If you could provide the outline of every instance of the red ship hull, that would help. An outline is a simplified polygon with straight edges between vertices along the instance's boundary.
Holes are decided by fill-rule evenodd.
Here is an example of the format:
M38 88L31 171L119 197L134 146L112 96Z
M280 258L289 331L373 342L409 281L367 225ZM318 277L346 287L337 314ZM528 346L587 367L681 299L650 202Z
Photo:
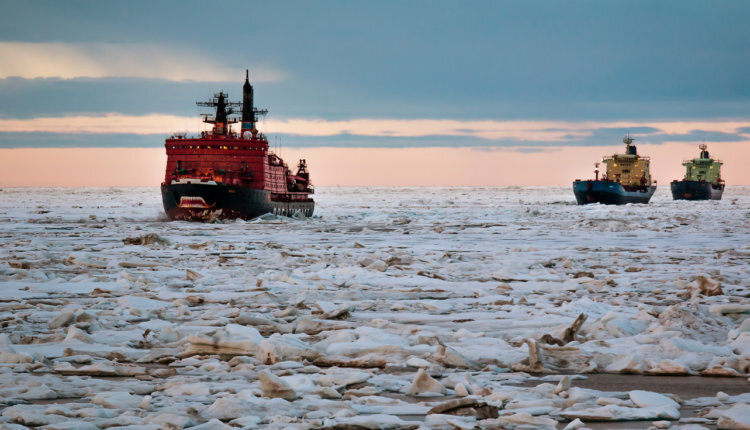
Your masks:
M314 201L308 197L306 193L273 194L267 191L254 189L245 187L201 184L164 184L161 188L165 212L171 220L210 221L218 219L250 219L269 213L281 216L298 217L296 216L311 217L314 211Z
M313 216L314 202L310 197L311 188L307 186L302 187L292 182L297 176L291 175L282 160L269 152L267 142L263 139L242 139L228 136L220 139L209 136L195 139L168 139L165 144L168 157L165 180L162 184L162 198L166 215L173 220L185 220L204 221L216 219L249 219L268 213L286 216Z

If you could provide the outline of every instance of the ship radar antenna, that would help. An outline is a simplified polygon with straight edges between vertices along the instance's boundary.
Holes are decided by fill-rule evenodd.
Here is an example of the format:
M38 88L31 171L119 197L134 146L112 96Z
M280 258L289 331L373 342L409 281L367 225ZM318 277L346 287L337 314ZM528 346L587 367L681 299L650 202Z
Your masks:
M637 156L637 150L636 146L632 145L632 144L635 139L631 137L630 138L630 136L629 132L625 138L623 138L623 141L626 145L626 154L631 155Z
M699 145L699 149L701 150L700 157L700 158L705 159L709 159L710 157L709 153L707 150L707 146L704 140L704 143L703 143Z
M196 106L215 108L215 114L201 114L204 123L213 124L213 133L217 135L226 135L231 133L230 128L231 124L237 123L238 119L235 117L238 113L234 110L242 105L240 102L227 102L228 94L222 90L218 93L214 93L214 97L204 102L196 102Z

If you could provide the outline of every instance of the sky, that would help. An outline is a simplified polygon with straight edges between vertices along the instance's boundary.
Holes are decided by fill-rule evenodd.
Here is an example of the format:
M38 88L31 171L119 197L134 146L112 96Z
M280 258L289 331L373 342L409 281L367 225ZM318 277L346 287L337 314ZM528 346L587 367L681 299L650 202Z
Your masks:
M593 174L593 163L623 149L622 138L628 133L635 138L641 154L652 156L652 175L662 183L682 178L682 160L698 156L697 144L707 143L711 154L725 161L722 174L729 184L750 184L750 171L739 164L750 155L750 25L750 1L485 1L419 1L296 1L274 2L226 1L220 5L203 1L47 1L3 2L0 18L0 186L63 186L158 185L164 174L164 139L174 133L202 131L197 102L222 89L239 101L245 69L249 69L257 105L271 110L259 127L291 165L298 158L307 158L315 185L565 185Z

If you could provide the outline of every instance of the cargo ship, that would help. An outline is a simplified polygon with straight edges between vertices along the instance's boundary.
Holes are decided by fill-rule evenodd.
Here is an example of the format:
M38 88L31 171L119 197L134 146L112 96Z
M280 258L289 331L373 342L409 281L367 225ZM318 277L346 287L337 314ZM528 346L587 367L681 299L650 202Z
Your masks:
M228 102L228 93L220 92L207 102L197 102L198 106L214 108L213 114L202 114L204 122L212 125L211 130L202 132L199 136L189 137L184 134L176 134L165 140L167 159L165 177L161 190L164 209L168 217L173 220L208 221L220 219L251 219L268 213L284 216L312 216L314 209L314 201L311 197L314 191L306 161L300 159L294 174L282 159L270 150L267 137L256 129L259 115L266 115L268 110L254 108L253 89L246 70L242 102ZM241 120L240 134L236 133L230 127Z
M579 205L594 203L611 204L620 205L630 203L648 203L656 190L656 181L652 181L650 170L650 158L638 155L636 146L631 144L635 140L628 135L623 141L626 146L624 154L615 154L610 157L604 157L602 161L606 167L606 172L599 179L599 163L595 163L595 180L584 180L576 179L573 184L574 194Z
M701 151L699 157L682 163L686 168L685 177L680 181L675 180L671 182L671 187L672 195L674 200L720 200L722 196L725 186L725 182L721 178L720 169L723 164L721 161L711 158L706 144L702 144L698 146Z

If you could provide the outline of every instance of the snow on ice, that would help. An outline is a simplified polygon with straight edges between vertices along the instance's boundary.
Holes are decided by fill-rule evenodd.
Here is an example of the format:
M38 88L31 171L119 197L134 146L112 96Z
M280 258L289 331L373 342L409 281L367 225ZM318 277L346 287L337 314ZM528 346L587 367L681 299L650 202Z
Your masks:
M647 386L609 392L602 374L721 376L747 384L750 362L750 187L728 187L722 201L696 202L675 201L661 188L649 205L576 206L569 188L504 187L500 188L320 188L315 217L306 220L265 216L255 220L205 224L165 221L158 189L3 189L0 196L0 427L45 426L50 429L111 427L148 428L584 428L595 421L644 420L642 428L750 428L750 395L722 392L688 396ZM599 390L579 386L594 376L605 382Z

